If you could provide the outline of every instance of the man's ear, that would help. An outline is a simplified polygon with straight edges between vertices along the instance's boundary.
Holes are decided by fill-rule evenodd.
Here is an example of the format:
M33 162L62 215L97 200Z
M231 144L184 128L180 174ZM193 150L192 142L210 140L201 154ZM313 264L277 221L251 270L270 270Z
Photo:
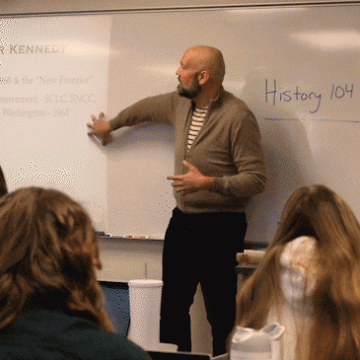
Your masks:
M209 71L207 70L202 70L198 75L198 81L200 85L204 85L209 79Z

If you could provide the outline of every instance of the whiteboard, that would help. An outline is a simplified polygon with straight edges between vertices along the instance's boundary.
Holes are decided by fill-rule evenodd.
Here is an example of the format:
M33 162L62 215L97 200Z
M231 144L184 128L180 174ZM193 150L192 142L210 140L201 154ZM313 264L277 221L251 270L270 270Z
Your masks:
M26 92L26 85L37 93L39 101L35 108L40 112L48 105L40 102L48 94L57 95L52 99L68 101L62 104L62 111L70 110L68 118L60 113L60 125L55 116L57 107L50 103L46 119L36 122L23 116L4 116L4 103L0 102L3 125L0 136L0 162L8 179L10 189L24 185L23 179L67 191L88 208L99 230L115 236L134 234L161 240L175 204L170 183L165 178L173 172L173 129L166 125L146 124L113 132L113 142L104 148L97 140L87 136L86 124L92 115L104 110L108 118L115 116L121 109L144 97L175 90L177 83L176 71L182 53L193 44L213 45L222 51L226 64L225 88L246 102L258 119L269 171L266 191L254 198L247 212L249 225L246 241L267 242L272 237L285 201L291 192L301 185L323 183L343 196L360 218L359 192L356 180L359 176L359 126L360 6L355 4L339 5L236 7L170 11L143 11L76 16L16 18L7 28L11 30L19 22L34 30L28 38L20 36L14 40L23 45L38 38L43 42L73 45L76 40L98 48L93 53L81 50L82 55L72 59L64 57L52 66L43 55L40 67L27 61L35 55L19 54L17 65L9 65L10 56L5 48L1 54L1 72L0 99L17 96L18 91ZM36 84L7 84L4 79L27 76L33 78L49 72L57 79L65 72L85 78L94 77L89 83L63 89L56 84ZM91 103L69 103L69 96L76 94L92 94ZM52 23L58 31L44 33L43 29ZM69 23L79 21L79 28L72 32ZM9 20L1 19L0 28ZM68 152L56 151L69 146ZM92 30L100 26L99 33Z

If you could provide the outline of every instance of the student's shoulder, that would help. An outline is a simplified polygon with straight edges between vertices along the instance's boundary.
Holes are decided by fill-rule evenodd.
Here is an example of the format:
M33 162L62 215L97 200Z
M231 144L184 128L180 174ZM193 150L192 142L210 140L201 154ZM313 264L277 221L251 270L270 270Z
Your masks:
M19 347L24 348L24 343L31 345L32 351L35 352L48 351L53 354L54 359L62 358L59 354L66 354L67 359L82 359L93 360L97 359L112 360L122 359L123 360L151 360L150 356L145 351L122 335L112 332L105 331L101 329L92 321L82 317L51 310L41 309L42 310L29 312L20 317L13 330L20 330L23 335L18 342Z
M73 344L78 350L79 359L99 359L114 360L118 359L129 360L151 360L151 359L147 352L129 340L124 336L117 333L104 331L90 323L89 321L81 319L77 319L70 328L69 326L64 336L68 342Z

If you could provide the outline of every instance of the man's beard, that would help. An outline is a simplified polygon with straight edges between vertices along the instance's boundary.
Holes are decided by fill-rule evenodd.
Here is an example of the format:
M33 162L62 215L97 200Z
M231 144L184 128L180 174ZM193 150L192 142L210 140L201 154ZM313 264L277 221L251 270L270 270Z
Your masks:
M198 95L199 95L202 90L202 86L199 83L197 79L197 75L195 73L194 76L190 85L191 86L186 87L180 83L179 84L177 88L178 90L178 94L189 99L193 99Z

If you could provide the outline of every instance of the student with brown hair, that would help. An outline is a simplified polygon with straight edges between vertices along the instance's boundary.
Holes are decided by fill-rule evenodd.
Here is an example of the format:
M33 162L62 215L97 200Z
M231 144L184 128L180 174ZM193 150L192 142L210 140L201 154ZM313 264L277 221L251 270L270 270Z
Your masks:
M1 166L0 167L0 197L8 193L6 182Z
M113 332L114 328L108 318L103 306L104 298L95 274L95 268L101 268L99 257L96 234L89 217L80 205L64 194L58 191L39 188L24 188L5 195L0 200L0 357L8 359L135 359L150 360L148 354L126 339Z
M269 245L265 255L256 271L244 285L238 300L236 325L259 329L269 323L276 321L285 326L285 332L282 341L282 359L323 360L360 359L360 226L348 204L339 196L327 187L319 185L301 187L291 195L284 208L280 222L274 237Z

